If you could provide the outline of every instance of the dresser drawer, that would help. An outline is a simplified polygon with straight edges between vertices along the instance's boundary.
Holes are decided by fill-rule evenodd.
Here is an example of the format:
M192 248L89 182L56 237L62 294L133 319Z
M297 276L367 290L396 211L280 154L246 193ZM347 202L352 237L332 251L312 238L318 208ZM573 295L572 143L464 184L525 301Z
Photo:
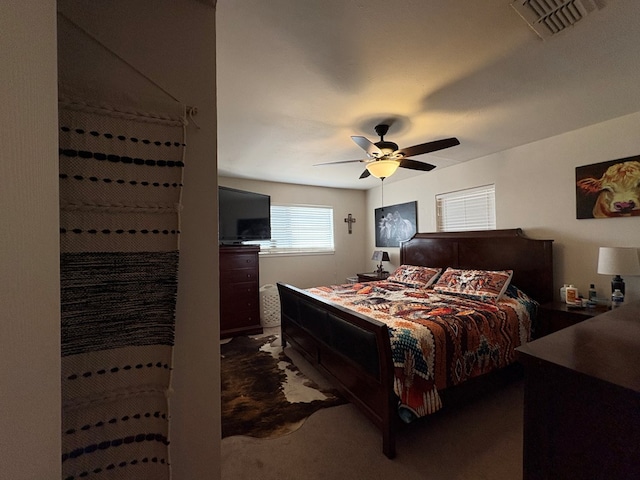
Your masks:
M260 323L259 313L259 309L257 304L251 304L236 303L232 304L224 304L220 306L220 310L221 318L232 318L234 322L241 318L250 316L255 318L253 319Z
M257 269L258 265L258 256L254 254L237 254L233 255L220 255L220 264L219 268L221 272L224 271L249 268L253 269Z
M256 305L259 301L258 289L257 284L251 282L233 283L221 283L220 288L221 304L228 304L233 305L239 303L245 304L250 302Z
M221 271L220 274L220 279L219 279L221 287L225 285L232 284L247 282L255 282L257 286L258 278L258 272L254 269L237 269L239 270L225 271Z
M221 309L221 330L225 330L227 329L260 325L259 309L257 308L246 309L234 308L225 308L223 313Z

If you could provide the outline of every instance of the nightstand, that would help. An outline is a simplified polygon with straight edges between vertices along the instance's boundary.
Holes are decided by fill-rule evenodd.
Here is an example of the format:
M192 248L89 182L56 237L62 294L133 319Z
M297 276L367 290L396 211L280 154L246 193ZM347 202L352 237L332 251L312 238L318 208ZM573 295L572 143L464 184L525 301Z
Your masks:
M390 273L385 271L381 273L375 272L357 273L358 281L362 283L363 282L367 282L383 280L387 279Z
M587 319L603 313L609 310L609 307L605 305L597 305L594 307L569 307L565 302L550 302L545 304L540 305L538 319L539 322L535 337L539 338L562 329L576 324Z

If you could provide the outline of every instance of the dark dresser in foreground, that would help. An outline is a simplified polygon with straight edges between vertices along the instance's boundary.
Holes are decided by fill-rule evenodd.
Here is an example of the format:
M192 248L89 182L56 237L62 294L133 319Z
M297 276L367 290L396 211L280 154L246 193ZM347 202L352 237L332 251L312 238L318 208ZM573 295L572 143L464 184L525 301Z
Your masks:
M259 263L258 258L259 246L220 246L219 250L220 296L220 337L223 338L240 335L262 334L262 328L260 323L259 290Z
M588 319L517 348L518 358L525 366L524 429L524 480L579 479L640 479L640 302L637 301Z

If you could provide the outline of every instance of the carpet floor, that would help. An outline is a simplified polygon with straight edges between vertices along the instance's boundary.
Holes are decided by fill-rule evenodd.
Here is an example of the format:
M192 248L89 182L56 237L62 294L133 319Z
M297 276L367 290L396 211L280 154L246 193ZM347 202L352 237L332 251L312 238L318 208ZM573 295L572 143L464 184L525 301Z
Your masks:
M495 389L465 403L439 412L401 429L397 438L397 457L392 461L383 456L380 432L351 404L322 409L309 417L300 429L288 435L273 439L261 439L239 436L222 439L222 480L252 479L273 480L391 479L416 480L512 480L522 478L523 384L521 380ZM314 376L313 369L296 359L295 364L309 376Z

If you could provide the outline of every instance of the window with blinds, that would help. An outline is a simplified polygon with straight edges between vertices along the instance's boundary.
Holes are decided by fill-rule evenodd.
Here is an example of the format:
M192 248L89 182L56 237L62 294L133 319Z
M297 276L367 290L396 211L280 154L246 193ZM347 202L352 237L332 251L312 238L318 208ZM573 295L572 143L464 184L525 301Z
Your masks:
M328 253L334 253L334 239L333 208L325 206L291 205L271 205L271 241L251 242L261 245L261 253L268 254Z
M487 185L458 191L436 195L436 209L437 231L454 231L491 230L496 228L495 201L495 185Z

